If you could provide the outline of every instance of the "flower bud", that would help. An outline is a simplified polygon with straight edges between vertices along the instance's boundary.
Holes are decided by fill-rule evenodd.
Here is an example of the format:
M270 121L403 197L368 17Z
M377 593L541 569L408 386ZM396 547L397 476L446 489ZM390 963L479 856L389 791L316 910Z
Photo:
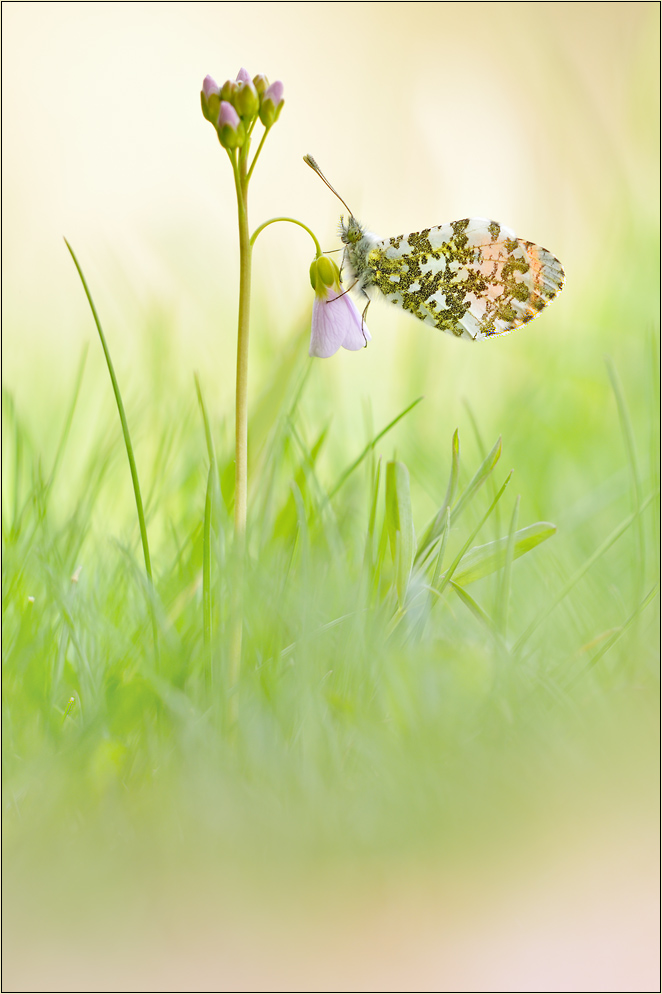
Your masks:
M333 286L339 289L340 283L340 274L337 265L326 256L319 256L312 263L310 269L310 279L312 287L318 296L325 297L327 293L327 288Z
M218 117L220 102L220 89L211 76L207 75L204 80L201 92L201 104L203 116L210 122L215 123Z
M258 93L251 79L247 81L239 81L236 86L234 97L232 102L239 115L244 119L252 119L257 115L260 103Z
M284 102L283 94L284 88L281 81L274 81L268 88L262 97L259 113L260 119L266 128L271 127L278 118Z
M228 101L221 101L219 114L217 124L217 131L220 143L224 148L231 149L242 146L246 138L245 128L234 107Z
M267 76L263 74L257 74L253 79L253 83L260 97L262 96L269 86L269 82Z
M251 80L249 73L246 69L242 67L237 74L236 79L237 82L250 82Z
M204 79L202 89L207 99L213 93L220 94L220 89L213 78L208 74Z
M220 89L220 97L222 101L226 101L232 104L237 84L235 80L227 80Z

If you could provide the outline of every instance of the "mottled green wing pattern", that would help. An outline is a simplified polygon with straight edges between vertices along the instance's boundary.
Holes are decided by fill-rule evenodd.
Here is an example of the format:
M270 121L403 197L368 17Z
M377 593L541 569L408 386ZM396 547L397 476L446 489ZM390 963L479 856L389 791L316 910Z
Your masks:
M512 230L496 222L481 218L460 220L414 233L383 240L371 249L367 257L369 280L366 291L375 286L389 301L422 320L449 334L474 340L505 334L536 317L563 287L564 275L562 265L549 251L531 242L519 239Z

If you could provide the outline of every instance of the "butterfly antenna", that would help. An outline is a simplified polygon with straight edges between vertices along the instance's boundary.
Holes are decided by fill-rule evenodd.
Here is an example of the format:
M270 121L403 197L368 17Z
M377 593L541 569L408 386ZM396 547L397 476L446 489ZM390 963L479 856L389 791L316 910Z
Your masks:
M343 199L325 177L315 159L310 155L308 154L303 157L304 162L312 169L343 204L351 216L353 217L353 213Z

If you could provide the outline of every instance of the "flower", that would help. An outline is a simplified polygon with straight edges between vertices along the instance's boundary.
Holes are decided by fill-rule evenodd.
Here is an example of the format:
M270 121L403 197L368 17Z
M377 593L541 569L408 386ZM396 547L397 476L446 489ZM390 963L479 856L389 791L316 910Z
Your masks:
M251 78L247 70L242 67L238 72L236 78L236 82L251 82Z
M278 118L284 102L284 89L282 81L275 81L266 90L261 97L259 113L260 119L263 124L266 128L270 128Z
M343 292L340 285L340 275L337 266L328 257L320 256L312 263L310 271L311 283L315 292L313 307L309 355L315 357L327 358L335 354L340 347L353 351L363 348L371 337L359 311L347 292Z

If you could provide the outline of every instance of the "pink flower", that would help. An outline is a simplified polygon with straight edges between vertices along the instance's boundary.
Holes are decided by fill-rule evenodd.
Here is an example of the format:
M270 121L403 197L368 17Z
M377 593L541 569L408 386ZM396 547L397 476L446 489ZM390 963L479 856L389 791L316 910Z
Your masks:
M251 78L247 70L242 67L237 74L236 78L237 82L251 82Z
M339 280L339 272L335 263L325 257L320 257L314 261L311 267L311 282L315 291L313 307L309 355L315 357L327 358L335 354L340 347L353 351L358 350L366 346L371 337L359 311L347 292L343 292Z

